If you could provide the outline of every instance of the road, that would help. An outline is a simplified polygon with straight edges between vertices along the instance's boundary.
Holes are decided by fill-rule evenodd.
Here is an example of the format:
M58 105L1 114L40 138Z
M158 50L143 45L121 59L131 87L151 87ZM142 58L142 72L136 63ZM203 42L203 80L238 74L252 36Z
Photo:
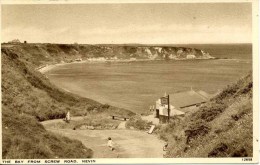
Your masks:
M162 158L164 153L162 149L164 143L155 136L142 131L124 129L106 130L84 130L62 129L54 126L60 123L65 121L58 119L57 120L53 120L42 122L42 123L47 130L52 132L58 134L68 137L72 139L76 139L82 142L86 147L91 148L94 152L93 158ZM107 146L107 138L110 136L115 144L115 150L111 151ZM72 120L78 120L81 118L79 117Z

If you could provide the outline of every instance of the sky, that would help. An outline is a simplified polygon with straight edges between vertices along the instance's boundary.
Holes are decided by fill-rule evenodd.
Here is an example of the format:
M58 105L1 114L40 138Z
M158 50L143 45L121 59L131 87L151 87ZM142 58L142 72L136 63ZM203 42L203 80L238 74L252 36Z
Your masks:
M6 42L14 39L25 40L30 43L70 43L99 44L103 43L110 44L136 43L145 44L192 44L215 43L251 43L252 37L252 15L251 17L252 8L250 3L188 3L182 4L178 3L154 4L144 4L50 4L10 5L2 5L1 42Z

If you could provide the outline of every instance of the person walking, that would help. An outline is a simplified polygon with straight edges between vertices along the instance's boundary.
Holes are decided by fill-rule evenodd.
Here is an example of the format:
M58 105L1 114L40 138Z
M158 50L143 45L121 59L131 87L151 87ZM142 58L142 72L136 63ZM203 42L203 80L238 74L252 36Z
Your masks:
M164 154L163 152L163 157L165 157L168 149L168 143L166 141L165 144L163 148Z
M69 111L68 111L65 118L65 121L68 122L71 120L70 113Z
M163 148L163 151L167 151L168 143L166 141L165 144Z
M114 144L111 137L110 138L109 136L107 145L111 150L112 152L114 149Z

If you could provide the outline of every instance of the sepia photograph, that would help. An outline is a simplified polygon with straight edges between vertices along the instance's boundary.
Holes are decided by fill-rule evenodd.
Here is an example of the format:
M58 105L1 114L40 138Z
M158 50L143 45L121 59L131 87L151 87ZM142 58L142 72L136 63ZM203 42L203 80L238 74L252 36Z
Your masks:
M252 163L258 162L259 147L258 138L259 85L258 58L258 0L222 1L150 1L124 1L66 1L18 1L12 2L4 0L1 6L1 136L2 164L48 164L132 163Z

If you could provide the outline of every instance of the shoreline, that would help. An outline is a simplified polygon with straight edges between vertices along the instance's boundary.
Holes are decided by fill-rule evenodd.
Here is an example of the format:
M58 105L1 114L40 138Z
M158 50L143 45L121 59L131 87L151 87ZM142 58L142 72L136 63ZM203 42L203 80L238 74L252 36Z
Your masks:
M58 63L56 64L45 64L47 65L40 67L42 68L36 68L36 70L43 74L49 71L58 66L62 66L70 63Z
M100 63L116 63L139 62L143 62L148 61L146 62L155 61L165 61L165 59L134 59L136 60L128 59L122 59L118 60L84 60L80 61L66 62L62 62L54 64L47 64L43 66L40 66L34 70L37 70L43 74L53 69L58 66L62 66L70 64L74 64L87 63L91 64ZM195 59L169 59L169 61L179 61L196 60L215 60L220 58L197 58ZM224 60L226 60L225 58Z

